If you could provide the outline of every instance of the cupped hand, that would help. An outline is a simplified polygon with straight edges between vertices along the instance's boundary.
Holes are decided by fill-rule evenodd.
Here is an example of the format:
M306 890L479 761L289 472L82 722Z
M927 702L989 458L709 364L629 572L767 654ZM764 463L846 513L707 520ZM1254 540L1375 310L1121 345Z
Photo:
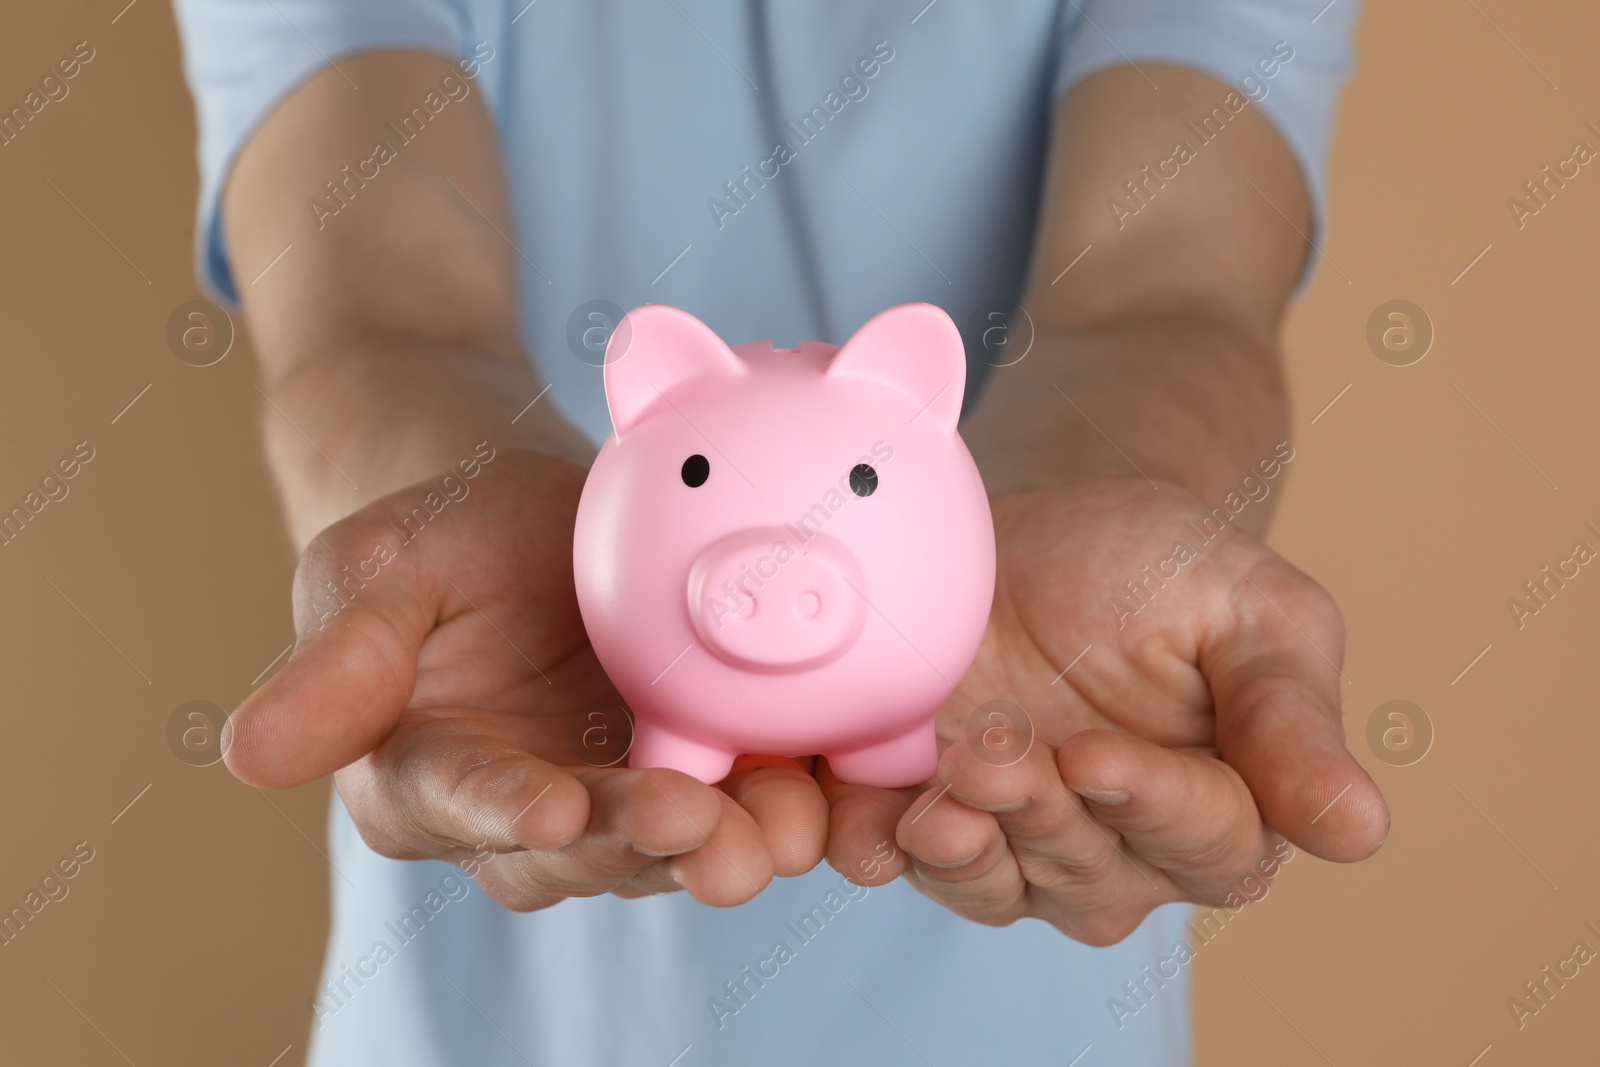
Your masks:
M1215 905L1242 901L1275 872L1287 841L1325 859L1354 862L1375 852L1388 832L1388 812L1379 790L1344 746L1340 709L1344 628L1336 603L1319 585L1253 538L1214 518L1200 499L1172 485L1107 478L1067 488L1012 495L994 501L998 562L993 612L978 657L940 714L941 761L928 786L893 792L839 783L822 771L832 810L829 861L850 878L876 885L902 873L921 891L968 919L998 925L1033 916L1088 944L1109 944L1126 936L1159 904L1183 900ZM887 839L900 844L892 863L873 852ZM991 704L1012 701L1022 713Z
M227 764L237 777L254 786L283 789L335 772L335 785L368 846L389 858L442 858L466 866L496 901L521 911L544 907L565 898L612 892L628 896L685 888L701 902L729 906L752 898L776 875L799 874L821 861L828 811L813 777L793 761L745 760L718 789L675 771L626 769L629 722L585 635L572 585L572 530L585 472L570 462L504 448L469 479L459 470L383 498L328 528L305 549L294 582L295 651L284 667L234 711L223 737Z

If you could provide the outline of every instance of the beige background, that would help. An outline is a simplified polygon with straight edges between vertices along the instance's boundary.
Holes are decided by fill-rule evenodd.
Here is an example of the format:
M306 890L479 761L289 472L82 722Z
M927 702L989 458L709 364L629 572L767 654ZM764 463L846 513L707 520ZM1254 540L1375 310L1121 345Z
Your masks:
M1562 960L1600 912L1600 861L1596 852L1599 567L1586 568L1519 632L1505 603L1529 581L1600 523L1594 244L1600 219L1600 165L1588 166L1518 231L1506 199L1600 125L1600 17L1588 3L1393 0L1363 14L1360 69L1349 89L1333 154L1327 260L1288 328L1298 447L1272 543L1335 591L1350 623L1346 727L1395 808L1394 833L1376 860L1346 869L1299 857L1263 905L1247 910L1199 953L1196 1009L1200 1063L1534 1065L1595 1063L1600 1027L1600 967L1586 968L1519 1032L1505 1003L1545 966ZM90 40L97 57L0 157L0 314L7 352L0 370L0 504L18 502L56 460L87 439L97 456L0 556L6 718L0 752L0 910L10 909L80 840L96 855L0 956L0 1057L9 1063L266 1064L300 1062L325 921L324 786L267 796L173 757L164 730L174 707L197 698L232 707L289 642L289 554L258 450L252 358L242 340L220 364L199 370L175 359L164 340L169 313L192 296L193 125L170 12L160 0L55 0L10 10L0 40L0 102L8 108L77 41ZM1430 752L1408 768L1380 763L1364 741L1372 710L1396 697L1420 704L1437 732ZM1364 339L1371 312L1398 297L1423 306L1437 334L1424 360L1402 369L1378 361Z

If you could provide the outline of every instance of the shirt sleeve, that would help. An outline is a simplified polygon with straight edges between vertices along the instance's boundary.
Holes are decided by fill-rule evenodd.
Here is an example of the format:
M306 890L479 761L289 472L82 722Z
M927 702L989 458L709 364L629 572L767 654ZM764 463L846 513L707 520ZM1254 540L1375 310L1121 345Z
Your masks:
M1066 30L1053 87L1058 95L1098 70L1145 60L1173 63L1204 71L1231 85L1272 121L1296 160L1306 186L1312 214L1311 242L1320 244L1326 216L1325 183L1326 158L1341 85L1353 68L1352 35L1360 0L1067 0ZM1317 256L1309 253L1296 289L1303 290L1312 275Z
M389 47L419 48L458 58L462 55L467 27L449 0L173 0L184 49L184 67L197 112L200 191L196 232L197 275L208 292L230 304L237 304L237 288L229 266L218 208L227 173L245 140L282 99L313 73L351 54Z

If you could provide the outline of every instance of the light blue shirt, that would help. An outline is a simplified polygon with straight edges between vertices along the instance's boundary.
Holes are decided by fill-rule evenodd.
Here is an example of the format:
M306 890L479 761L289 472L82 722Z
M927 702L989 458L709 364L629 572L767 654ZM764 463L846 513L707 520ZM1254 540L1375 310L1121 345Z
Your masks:
M597 441L609 433L597 351L615 309L653 301L686 307L728 340L841 341L879 309L911 300L942 305L968 333L971 396L993 356L978 344L989 311L1016 303L1031 250L1049 124L1057 96L1090 73L1119 64L1164 61L1196 67L1234 85L1276 124L1300 166L1320 221L1324 160L1338 88L1350 68L1354 0L901 0L894 2L699 0L175 0L200 119L199 266L208 288L230 302L237 292L216 207L234 154L274 104L316 69L356 52L401 45L473 62L409 127L393 115L396 151L463 92L481 92L497 121L513 208L523 336L552 402ZM1189 1063L1188 967L1172 964L1176 942L1191 939L1183 906L1162 908L1120 945L1089 949L1032 920L997 930L962 921L900 882L865 892L826 868L773 884L751 904L710 909L679 893L640 900L580 899L529 915L502 910L453 866L389 861L368 851L337 801L331 815L333 930L314 1014L312 1063L324 1067L471 1064L636 1064L648 1067L769 1064L1177 1065Z

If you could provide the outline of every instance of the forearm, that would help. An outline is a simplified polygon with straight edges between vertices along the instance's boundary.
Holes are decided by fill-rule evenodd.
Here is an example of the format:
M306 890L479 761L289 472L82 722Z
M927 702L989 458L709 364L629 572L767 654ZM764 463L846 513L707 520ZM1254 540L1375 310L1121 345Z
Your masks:
M1110 208L1131 195L1129 176L1144 174L1189 132L1185 121L1207 102L1228 99L1230 87L1205 74L1180 67L1151 65L1104 70L1074 87L1058 107L1029 284L1006 349L1034 334L1026 355L994 370L964 431L993 494L1053 486L1099 477L1122 476L1180 485L1209 506L1218 504L1284 440L1287 423L1285 391L1276 338L1287 300L1304 261L1311 213L1299 167L1275 128L1257 109L1244 105L1206 155L1164 186L1132 222ZM1259 506L1240 516L1240 525L1260 533L1269 511Z
M241 293L261 365L265 446L298 545L370 500L445 471L483 442L499 447L525 447L586 464L593 452L582 436L557 416L541 389L521 340L512 226L492 120L466 69L435 53L397 50L358 54L307 79L268 116L239 153L222 200L230 252L236 265L264 263L295 249L270 275ZM458 91L445 111L375 179L365 181L333 221L307 210L308 202L327 202L328 175L348 174L351 155L388 136L381 117L401 113L448 78ZM363 88L352 95L346 75Z
M1273 341L1222 319L1182 314L1117 321L1038 336L1022 362L994 370L963 433L980 465L991 493L1000 494L1110 476L1140 477L1183 486L1208 504L1218 504L1285 436L1287 416L1283 377ZM1265 506L1241 515L1242 524L1259 534L1270 514Z
M291 361L290 368L264 385L263 435L267 457L285 506L295 544L301 548L322 529L374 499L444 471L486 441L496 449L515 447L550 453L586 465L593 452L588 442L553 411L547 394L531 405L542 389L527 361L464 348L445 348L433 342L373 336L345 342L329 352Z

